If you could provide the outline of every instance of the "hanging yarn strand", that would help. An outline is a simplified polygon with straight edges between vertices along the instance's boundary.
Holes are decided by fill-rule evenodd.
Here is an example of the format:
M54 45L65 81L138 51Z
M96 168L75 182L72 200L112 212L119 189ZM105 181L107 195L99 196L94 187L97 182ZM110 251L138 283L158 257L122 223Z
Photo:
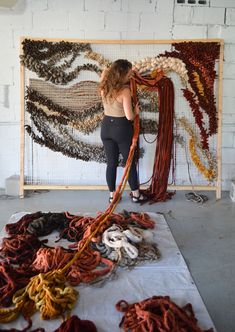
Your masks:
M150 204L155 202L164 201L172 197L173 193L167 192L168 179L170 170L173 142L174 105L174 89L172 81L169 78L165 77L163 72L159 71L156 77L147 76L143 77L135 72L134 78L137 83L146 86L151 91L158 91L160 101L159 104L159 118L158 133L156 149L153 170L150 187L145 190L140 191L147 197Z

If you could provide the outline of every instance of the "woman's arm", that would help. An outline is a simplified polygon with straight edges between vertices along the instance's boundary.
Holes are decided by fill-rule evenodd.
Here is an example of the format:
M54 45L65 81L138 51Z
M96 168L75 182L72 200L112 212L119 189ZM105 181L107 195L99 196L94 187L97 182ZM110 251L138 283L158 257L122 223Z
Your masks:
M107 68L105 68L102 72L100 76L100 81L102 81L107 73L109 69Z
M126 118L129 120L134 120L135 116L135 114L132 107L132 101L131 92L129 88L124 88L126 89L123 89L120 95L121 99L122 97L122 102Z

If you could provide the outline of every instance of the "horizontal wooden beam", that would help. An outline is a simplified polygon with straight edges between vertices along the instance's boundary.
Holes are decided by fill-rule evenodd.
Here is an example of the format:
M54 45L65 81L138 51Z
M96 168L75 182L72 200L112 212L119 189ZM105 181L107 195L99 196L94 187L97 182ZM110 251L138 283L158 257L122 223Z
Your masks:
M108 187L105 185L54 185L24 185L24 190L108 190ZM182 186L178 185L176 186L172 185L168 185L168 190L195 190L216 191L218 187L214 186L207 186L203 185L191 186ZM142 189L145 189L149 186L141 186ZM126 190L130 190L130 186L126 186Z
M216 38L212 39L185 39L157 40L93 40L89 39L87 40L83 39L65 38L53 38L29 37L21 36L21 42L25 39L29 39L35 41L41 41L45 40L49 42L59 42L64 41L78 43L102 44L154 44L170 44L174 43L191 42L206 42L204 43L214 42L223 43L223 39Z

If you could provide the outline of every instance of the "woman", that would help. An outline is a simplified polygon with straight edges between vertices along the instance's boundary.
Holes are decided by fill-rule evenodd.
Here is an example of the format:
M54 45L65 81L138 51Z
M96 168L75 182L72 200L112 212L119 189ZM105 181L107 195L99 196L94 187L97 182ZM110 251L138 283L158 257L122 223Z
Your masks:
M116 176L119 157L119 153L121 153L125 164L128 157L133 135L133 121L135 117L135 112L139 113L139 109L137 106L134 113L132 106L132 102L131 93L129 85L129 81L132 74L132 65L128 60L119 59L114 62L109 69L107 69L101 74L100 90L102 98L105 116L102 122L101 131L101 138L104 146L107 159L106 179L110 193L109 202L111 202L116 188ZM140 194L136 164L136 159L135 156L130 169L128 181L132 192L131 193L132 201L136 203L140 203L144 201L144 197Z

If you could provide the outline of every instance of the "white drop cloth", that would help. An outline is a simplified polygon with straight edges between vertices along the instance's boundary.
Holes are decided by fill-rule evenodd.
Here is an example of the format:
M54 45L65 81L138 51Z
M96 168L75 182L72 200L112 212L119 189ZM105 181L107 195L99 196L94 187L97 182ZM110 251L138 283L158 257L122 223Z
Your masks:
M116 332L121 331L119 324L123 315L115 309L115 304L122 299L130 303L141 301L155 295L168 295L175 302L182 307L187 303L191 303L201 328L206 329L213 327L215 332L215 328L182 256L163 215L154 213L148 213L151 218L156 222L154 233L154 238L161 252L161 259L155 262L144 263L140 266L135 267L133 270L118 269L116 278L107 282L101 287L95 285L78 287L79 293L78 301L72 313L83 319L88 319L93 321L97 328L98 332ZM39 327L43 327L48 332L52 332L61 324L61 320L44 321L40 319L40 315L37 313L32 317L33 323L32 329ZM24 328L27 324L21 317L14 322L0 326L6 328L14 327L20 329ZM15 222L25 214L25 212L15 214L11 217L8 223ZM53 244L53 241L59 233L54 232L48 237ZM62 246L66 243L62 240L56 244ZM5 234L4 229L0 234L0 240Z

